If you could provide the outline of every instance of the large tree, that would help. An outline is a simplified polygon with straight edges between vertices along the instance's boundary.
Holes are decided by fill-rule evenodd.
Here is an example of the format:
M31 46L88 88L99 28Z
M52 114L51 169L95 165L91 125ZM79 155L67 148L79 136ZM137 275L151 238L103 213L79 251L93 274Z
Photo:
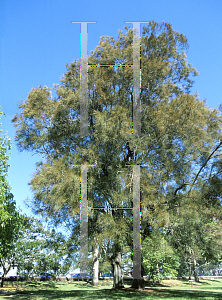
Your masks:
M189 94L193 83L192 76L199 74L187 61L185 51L188 47L186 36L174 31L170 24L151 22L143 30L141 40L141 115L142 133L147 135L135 137L132 133L132 97L133 79L131 67L98 67L98 64L106 65L115 64L133 64L133 30L127 27L125 35L121 30L116 41L110 36L101 37L99 44L89 57L88 62L95 67L88 67L88 103L89 115L88 120L89 136L83 139L80 134L80 61L75 61L69 65L59 85L54 86L57 95L53 99L50 87L33 88L25 101L19 105L21 113L15 115L12 121L16 128L16 141L20 150L35 151L46 157L37 167L37 171L30 183L34 193L34 204L36 211L51 216L58 214L70 216L72 219L79 215L79 191L80 169L72 165L97 164L95 168L88 168L88 194L90 207L132 207L132 167L126 167L127 164L147 164L141 171L141 201L142 217L141 230L144 238L149 230L150 226L162 227L169 223L169 214L179 200L175 197L180 190L184 190L191 185L195 177L194 166L201 167L205 158L218 139L220 121L217 110L211 110L198 98L197 94ZM95 248L101 246L106 236L105 232L111 228L110 235L113 254L110 258L114 269L114 287L121 287L122 283L120 274L121 256L124 245L132 243L132 210L113 210L110 215L104 210L94 210L89 213L89 222L92 226L89 237L90 241L102 241Z

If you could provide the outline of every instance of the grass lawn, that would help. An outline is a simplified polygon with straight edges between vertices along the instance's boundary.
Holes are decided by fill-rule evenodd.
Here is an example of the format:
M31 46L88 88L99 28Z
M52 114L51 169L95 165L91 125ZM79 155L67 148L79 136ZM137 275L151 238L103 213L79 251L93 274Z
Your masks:
M11 287L11 282L8 287L6 282L5 288L0 288L0 299L9 299L9 298L25 300L32 299L38 300L49 299L67 300L92 299L100 300L113 299L117 300L140 299L149 299L158 300L162 299L166 300L170 299L185 300L195 299L204 300L222 299L222 280L203 280L199 283L193 283L193 286L186 281L172 280L167 280L162 282L159 286L153 287L146 285L146 289L143 291L137 291L131 290L129 284L124 283L125 289L121 290L112 290L112 281L100 281L98 287L92 287L88 282L55 282L51 281L43 282L24 282L21 288L21 282L17 288L14 283L14 287ZM2 294L3 290L9 290L15 293L10 295Z

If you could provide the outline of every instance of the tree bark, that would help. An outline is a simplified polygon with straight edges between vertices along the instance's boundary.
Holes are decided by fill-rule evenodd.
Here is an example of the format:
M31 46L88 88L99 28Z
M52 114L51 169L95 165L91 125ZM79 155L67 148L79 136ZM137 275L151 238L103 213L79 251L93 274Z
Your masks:
M199 282L198 273L197 272L196 265L196 261L194 257L193 259L193 266L194 274L195 282Z
M158 280L160 279L159 266L157 261L157 268Z
M143 278L139 279L133 279L133 283L131 287L139 290L144 290L145 288L145 282Z
M1 278L1 287L3 287L4 283L4 273Z
M141 278L139 279L133 279L133 282L131 287L139 290L144 290L145 288L145 282L143 278L144 274L144 270L143 263L141 263Z
M189 246L189 252L190 256L189 261L189 280L191 280L191 264L192 260L191 253L191 249Z
M191 263L189 261L189 280L191 280Z
M99 253L98 244L96 243L93 254L93 268L92 281L92 285L94 286L98 286L98 280L99 264L99 257L98 259Z
M6 267L6 264L4 259L1 259L1 264L3 268L3 274L1 280L1 287L3 287L4 283L4 279L7 274L9 271L11 267L11 264L8 265L8 267Z
M119 251L115 253L113 257L112 255L112 264L114 277L113 282L113 288L116 289L120 289L124 287L123 284L123 280L121 274L121 251L120 253Z
M195 282L199 282L198 274L197 272L196 265L196 261L194 253L194 251L190 248L189 250L191 258L191 261L193 261L193 270L194 274ZM191 275L190 278L188 279L191 279ZM190 268L191 270L191 267Z

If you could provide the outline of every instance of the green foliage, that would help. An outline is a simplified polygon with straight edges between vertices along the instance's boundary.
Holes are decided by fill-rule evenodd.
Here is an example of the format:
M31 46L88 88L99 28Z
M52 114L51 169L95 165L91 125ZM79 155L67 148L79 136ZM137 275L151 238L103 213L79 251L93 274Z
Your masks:
M12 198L12 196L9 192L10 187L6 179L8 172L9 162L8 164L9 156L8 157L7 152L11 147L10 138L6 136L8 135L3 134L3 130L1 128L0 130L0 226L4 226L3 222L9 218L10 216L4 208L4 203L8 200L6 199ZM3 114L2 111L1 113L0 111L0 118Z
M10 258L10 257L14 251L14 245L21 232L21 230L24 224L24 219L23 217L17 210L15 201L13 199L13 195L11 194L6 196L6 200L1 206L1 207L4 212L1 216L0 237L0 258Z
M8 162L9 158L7 152L11 147L10 140L6 135L2 135L2 130L0 130L0 264L3 268L4 273L2 277L5 277L12 265L14 261L15 251L15 245L16 241L19 237L21 235L21 231L25 225L25 221L24 216L20 214L16 207L16 203L14 199L13 195L10 191L10 187L8 182L6 178L8 171L9 164ZM3 287L3 279L1 285ZM0 117L2 114L0 111Z
M44 229L41 222L30 217L28 220L29 226L23 231L23 235L18 240L15 245L16 252L15 256L15 260L17 264L19 274L28 277L41 274L44 272L52 271L55 276L66 273L69 269L72 263L73 253L70 253L71 248L68 242L61 233L56 233L55 230L49 231Z
M152 237L146 237L142 244L142 248L143 262L145 273L149 275L154 282L158 279L162 279L165 277L172 276L174 279L178 272L177 270L179 266L179 259L178 255L174 249L168 244L164 237L159 234L153 235L152 233Z

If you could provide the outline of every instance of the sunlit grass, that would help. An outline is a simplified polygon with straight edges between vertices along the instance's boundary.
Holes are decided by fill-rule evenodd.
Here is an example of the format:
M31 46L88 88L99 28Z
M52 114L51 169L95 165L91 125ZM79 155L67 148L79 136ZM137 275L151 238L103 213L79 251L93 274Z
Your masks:
M51 281L41 282L29 282L19 283L18 287L14 282L14 287L11 287L11 283L5 285L4 289L13 291L17 293L16 295L12 295L14 299L28 300L29 299L41 300L50 299L72 300L83 299L97 299L102 300L111 299L120 300L146 299L157 300L162 299L166 300L170 299L185 300L195 300L193 299L205 300L222 299L222 281L218 280L202 280L198 283L192 282L192 287L190 282L186 281L172 280L165 280L159 285L154 287L147 282L145 291L136 291L130 288L130 284L124 283L125 289L121 290L112 290L112 281L99 281L99 285L97 287L93 287L90 282L55 282ZM9 299L9 296L5 296L1 295L0 299Z

